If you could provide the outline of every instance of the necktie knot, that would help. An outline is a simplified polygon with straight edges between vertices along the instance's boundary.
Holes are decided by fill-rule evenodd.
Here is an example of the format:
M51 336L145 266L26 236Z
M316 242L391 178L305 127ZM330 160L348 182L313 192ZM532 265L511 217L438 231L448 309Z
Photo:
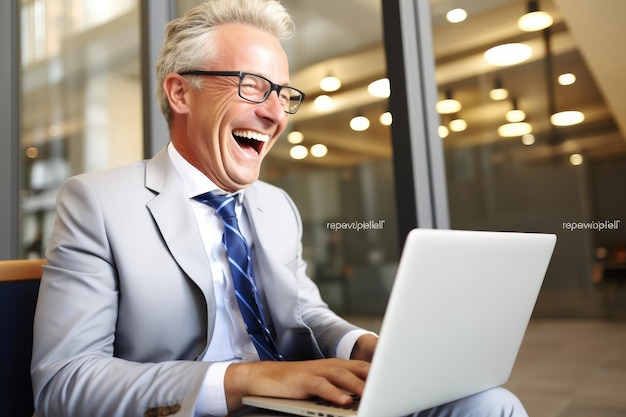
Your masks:
M232 195L217 195L212 192L208 192L194 197L195 200L201 202L210 206L215 209L218 214L224 219L234 217L236 217L235 206L235 197Z

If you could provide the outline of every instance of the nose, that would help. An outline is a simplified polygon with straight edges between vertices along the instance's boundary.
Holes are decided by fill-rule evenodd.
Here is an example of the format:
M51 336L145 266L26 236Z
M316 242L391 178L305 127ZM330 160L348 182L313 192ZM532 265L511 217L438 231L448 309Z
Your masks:
M278 91L271 91L269 96L264 102L259 105L257 113L259 116L272 121L272 123L279 124L284 123L287 117L279 98Z

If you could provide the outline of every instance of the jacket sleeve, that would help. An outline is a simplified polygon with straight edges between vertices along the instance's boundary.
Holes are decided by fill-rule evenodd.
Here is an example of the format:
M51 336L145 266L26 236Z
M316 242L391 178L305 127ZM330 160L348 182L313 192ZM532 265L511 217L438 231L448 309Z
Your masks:
M86 181L79 179L70 179L60 190L57 206L57 216L51 241L46 254L48 264L44 269L35 317L33 354L31 368L36 412L41 417L68 416L126 416L163 415L192 416L202 381L210 364L189 360L137 361L117 357L115 346L120 299L126 295L121 291L115 256L108 238L107 224L97 195Z

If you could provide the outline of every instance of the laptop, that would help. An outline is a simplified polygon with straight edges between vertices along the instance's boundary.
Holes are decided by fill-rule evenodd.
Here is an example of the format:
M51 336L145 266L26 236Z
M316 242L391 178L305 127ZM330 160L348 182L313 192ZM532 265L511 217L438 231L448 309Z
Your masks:
M351 416L366 417L398 417L426 409L504 384L509 378L556 243L556 236L552 234L414 229L407 236L381 327L379 340L358 410L345 410L336 406L317 404L324 401L283 399L263 397L244 397L243 403L255 408L246 416L291 415L329 417Z

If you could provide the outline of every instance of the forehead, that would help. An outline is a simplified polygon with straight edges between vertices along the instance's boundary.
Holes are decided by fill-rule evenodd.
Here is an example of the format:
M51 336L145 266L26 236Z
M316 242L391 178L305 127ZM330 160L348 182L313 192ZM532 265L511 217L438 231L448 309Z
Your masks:
M274 82L280 84L288 82L289 76L288 60L285 52L279 41L270 33L260 29L245 25L237 24L227 24L219 27L215 33L216 52L211 65L213 70L232 70L250 72L265 76Z

